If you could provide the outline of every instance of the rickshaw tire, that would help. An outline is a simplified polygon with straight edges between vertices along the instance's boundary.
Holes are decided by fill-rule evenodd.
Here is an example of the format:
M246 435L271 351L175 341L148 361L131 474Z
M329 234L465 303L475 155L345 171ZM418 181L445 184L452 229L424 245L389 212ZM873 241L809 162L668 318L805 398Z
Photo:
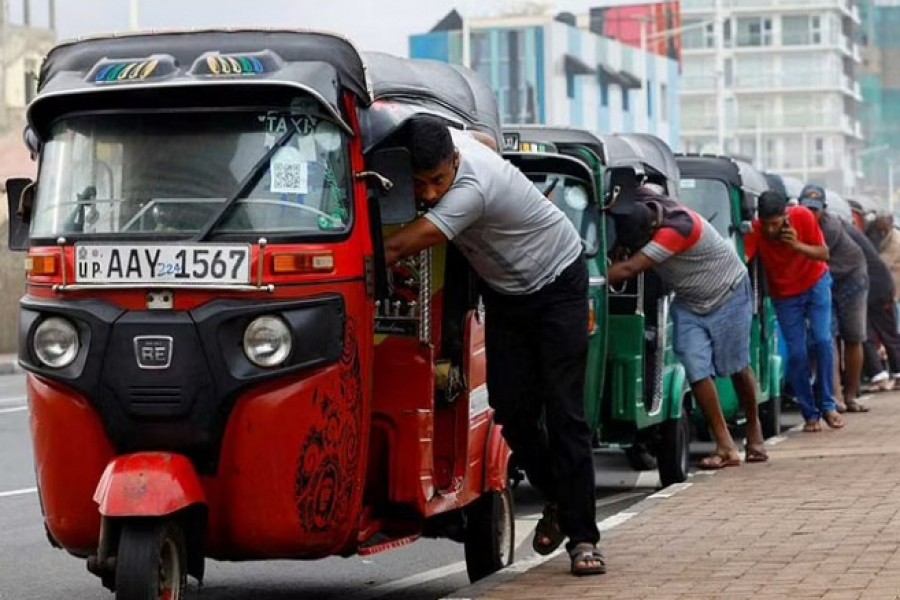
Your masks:
M689 457L691 433L690 412L685 406L679 419L671 419L664 422L661 426L660 446L657 455L659 474L662 488L677 483L683 483L687 478L689 467Z
M629 464L634 471L642 472L643 471L651 471L658 468L658 463L657 459L644 442L637 442L626 448L624 452Z
M466 508L466 525L464 545L467 570L470 582L474 583L512 564L514 557L515 535L515 512L511 491L507 488L502 490L485 492L481 497Z
M164 559L164 553L174 553L175 562L170 562L170 568L174 567L177 572L171 579L173 583L178 582L172 594L165 597L175 600L181 600L185 595L187 572L187 561L185 537L182 528L175 522L162 519L135 519L122 523L116 563L116 600L158 600L163 596L160 592L160 581Z
M768 401L760 404L758 409L763 438L767 439L781 434L781 419L782 399L777 395L773 395Z

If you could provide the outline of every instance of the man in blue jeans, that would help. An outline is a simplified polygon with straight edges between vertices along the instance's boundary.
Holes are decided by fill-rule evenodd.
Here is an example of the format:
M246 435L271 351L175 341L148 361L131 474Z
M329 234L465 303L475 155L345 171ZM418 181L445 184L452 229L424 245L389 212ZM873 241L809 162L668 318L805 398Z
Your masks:
M758 199L758 219L754 221L752 231L745 236L745 249L749 260L758 254L766 273L769 289L788 350L788 376L805 421L804 432L821 432L821 420L836 430L845 424L837 411L833 388L834 349L831 327L832 312L831 279L826 263L829 257L829 251L816 218L810 210L802 206L786 207L786 198L776 192L766 192ZM818 379L821 383L822 396L817 403L810 380L810 360L807 341L809 332L812 337Z

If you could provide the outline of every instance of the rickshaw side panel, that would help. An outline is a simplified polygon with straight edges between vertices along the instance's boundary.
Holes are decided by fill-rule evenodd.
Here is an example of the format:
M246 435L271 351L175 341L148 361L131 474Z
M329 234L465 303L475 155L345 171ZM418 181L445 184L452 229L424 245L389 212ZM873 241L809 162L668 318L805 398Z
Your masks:
M84 557L96 550L99 537L101 517L92 496L107 465L114 456L114 450L106 434L99 416L86 400L71 390L62 390L29 373L27 377L27 388L30 407L30 422L34 453L36 474L45 522L52 537L69 552Z
M361 507L369 438L371 393L364 382L371 369L371 337L362 333L367 329L353 316L365 313L367 300L361 285L343 288L348 317L345 332L344 350L339 363L301 377L283 378L246 393L236 402L223 440L219 470L215 478L206 481L210 504L208 554L218 558L314 558L354 551Z

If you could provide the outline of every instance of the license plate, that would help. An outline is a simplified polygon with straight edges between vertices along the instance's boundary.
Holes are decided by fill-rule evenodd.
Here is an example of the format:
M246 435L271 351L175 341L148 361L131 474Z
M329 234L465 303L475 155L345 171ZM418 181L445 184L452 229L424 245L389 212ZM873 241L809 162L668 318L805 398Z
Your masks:
M250 280L250 247L246 245L200 245L178 246L143 245L107 245L75 244L76 266L76 282L81 283L162 283L183 284L190 283L213 284L247 284Z

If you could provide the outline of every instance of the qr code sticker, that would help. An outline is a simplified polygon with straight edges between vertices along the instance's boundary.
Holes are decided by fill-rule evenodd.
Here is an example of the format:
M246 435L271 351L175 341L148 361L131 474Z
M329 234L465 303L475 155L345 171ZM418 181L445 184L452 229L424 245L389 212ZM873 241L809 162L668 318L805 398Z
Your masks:
M270 188L272 193L308 194L308 162L297 160L299 151L292 148L285 148L271 161L271 184Z

